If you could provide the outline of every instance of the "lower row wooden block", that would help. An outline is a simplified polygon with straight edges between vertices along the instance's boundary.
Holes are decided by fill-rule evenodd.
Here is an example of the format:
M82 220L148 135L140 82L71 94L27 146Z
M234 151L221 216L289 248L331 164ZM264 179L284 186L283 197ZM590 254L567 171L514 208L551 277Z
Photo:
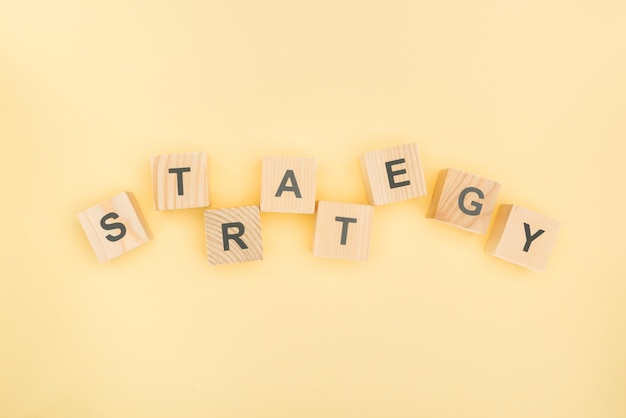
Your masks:
M106 262L135 248L147 242L151 237L137 203L133 195L127 192L122 192L78 214L79 221L94 251L99 262Z
M234 208L206 210L204 216L208 259L211 264L226 264L263 260L263 251L260 218L260 210L258 206L246 206Z
M313 254L318 257L342 259L358 261L364 261L368 259L373 218L373 206L367 205L320 201L318 203L313 248Z
M544 271L549 257L553 249L560 226L557 221L525 208L513 205L501 205L495 219L493 228L488 240L486 248L487 253L533 270Z

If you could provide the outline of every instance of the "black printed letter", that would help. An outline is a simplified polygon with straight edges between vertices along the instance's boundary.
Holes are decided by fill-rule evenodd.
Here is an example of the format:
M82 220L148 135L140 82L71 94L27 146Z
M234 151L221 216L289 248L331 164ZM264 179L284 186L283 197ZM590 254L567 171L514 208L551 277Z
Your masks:
M356 218L336 217L335 216L335 220L338 222L342 222L342 230L340 244L342 245L346 245L347 239L347 237L348 227L350 223L357 223L357 219Z
M408 180L403 181L399 182L395 182L394 177L400 175L407 173L406 169L401 169L394 172L392 166L395 165L405 163L405 159L403 158L401 159L385 162L385 165L387 173L390 188L396 188L410 185L410 181Z
M480 214L482 208L482 204L472 200L471 205L475 208L471 210L464 206L464 201L467 194L472 192L477 194L480 199L484 199L484 193L480 189L473 187L470 187L463 189L459 196L458 203L459 207L463 213L472 216L476 216Z
M531 244L533 241L545 232L544 230L540 229L534 234L531 235L530 228L529 224L525 223L524 224L526 238L526 242L523 249L524 252L528 252Z
M125 225L119 222L109 223L111 224L105 223L109 219L115 219L120 218L118 214L114 212L110 212L105 215L101 218L100 225L104 230L110 230L119 229L120 231L118 235L114 235L108 234L105 238L111 242L115 242L123 238L126 234L126 229Z
M183 167L181 168L171 168L167 171L170 173L176 173L177 177L177 194L180 196L184 194L183 183L183 173L186 172L190 172L192 168L188 167Z
M280 197L284 191L291 191L295 193L295 198L302 198L302 196L296 180L295 175L293 170L287 170L275 195L275 197ZM287 186L287 182L289 179L291 182L291 186Z
M241 249L247 249L248 247L240 237L244 234L245 230L244 226L241 222L222 223L222 227L223 245L224 251L229 251L230 249L229 241L232 239L238 244ZM237 232L232 234L231 235L228 231L229 228L237 228Z

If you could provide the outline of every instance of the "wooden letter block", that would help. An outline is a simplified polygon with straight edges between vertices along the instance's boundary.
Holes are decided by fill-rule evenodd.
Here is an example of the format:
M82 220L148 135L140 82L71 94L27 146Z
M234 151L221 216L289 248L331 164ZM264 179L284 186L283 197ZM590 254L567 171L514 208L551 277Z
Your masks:
M423 171L416 143L412 143L384 149L373 151L361 155L360 162L369 203L376 206L401 201L426 195L427 191Z
M263 259L262 241L260 219L260 211L258 206L247 206L234 208L206 210L204 214L207 249L209 262L214 265L246 262Z
M157 210L163 210L193 208L209 206L209 201L207 167L207 155L201 151L192 153L172 154L164 154L152 157L151 166L153 185L154 205Z
M544 271L550 254L554 246L559 228L558 222L528 209L513 205L501 205L495 220L493 228L488 240L486 250L490 254L535 271Z
M438 178L428 212L426 217L435 219L475 233L486 234L500 188L500 183L462 171L454 169L441 170Z
M325 201L319 201L317 210L313 250L314 256L320 257L362 261L366 261L368 257L373 217L373 206L368 205L341 203Z
M317 168L317 159L301 157L269 157L262 158L262 175L260 209L264 212L301 213L310 214L315 212Z
M78 218L96 255L99 262L105 262L137 247L151 239L139 208L132 194L127 192L123 192L107 200L102 202L78 214Z

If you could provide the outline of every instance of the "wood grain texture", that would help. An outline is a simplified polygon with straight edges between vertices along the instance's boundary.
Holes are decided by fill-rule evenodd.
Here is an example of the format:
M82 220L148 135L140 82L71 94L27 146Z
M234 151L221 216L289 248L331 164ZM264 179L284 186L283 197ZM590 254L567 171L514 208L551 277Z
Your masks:
M293 157L267 156L262 159L262 176L260 206L260 211L267 212L297 213L310 214L315 212L317 174L317 159L306 157ZM288 190L279 191L282 185L286 185ZM295 191L296 187L300 195Z
M454 169L447 169L440 172L426 217L435 219L474 233L485 234L488 229L491 217L493 213L500 188L500 183L463 171ZM478 189L485 197L480 197L475 191L469 191L463 196L464 191L469 188ZM467 210L480 212L472 215L463 212L461 205Z
M550 254L553 249L560 226L558 221L522 207L513 205L501 205L496 216L486 247L487 253L532 270L545 271ZM532 236L541 230L545 231L529 241L528 235ZM527 245L527 251L523 251Z
M318 203L313 248L313 255L318 257L363 261L368 259L374 211L373 206L367 205L321 201ZM338 216L341 219L350 219L355 222L337 220ZM342 245L342 237L345 241Z
M245 206L233 208L205 210L204 218L208 259L211 264L227 264L263 260L263 251L260 218L260 210L258 206ZM244 247L240 245L237 239L228 239L228 235L237 236ZM233 226L227 228L229 224Z
M423 170L417 145L413 143L368 152L360 156L361 168L369 204L377 206L427 195L427 190ZM391 179L388 172L392 173ZM406 173L401 172L406 169Z
M138 205L132 194L128 192L123 192L78 214L79 221L94 251L99 262L106 262L147 242L151 237ZM124 230L114 227L115 222L123 225ZM101 222L104 222L108 229L102 227Z
M205 207L210 205L208 186L207 155L203 152L191 152L193 153L165 154L151 157L151 165L153 188L154 205L157 210L166 210Z

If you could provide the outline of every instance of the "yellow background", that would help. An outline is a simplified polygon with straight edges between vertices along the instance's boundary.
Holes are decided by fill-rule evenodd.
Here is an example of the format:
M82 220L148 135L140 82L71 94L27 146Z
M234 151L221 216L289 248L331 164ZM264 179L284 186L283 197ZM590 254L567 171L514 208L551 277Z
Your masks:
M544 1L344 1L18 1L0 2L0 189L2 200L0 303L0 417L567 417L626 417L626 303L624 163L626 131L626 4L623 0ZM202 209L161 212L153 210L149 158L159 153L207 151L212 208L259 204L261 158L265 155L301 155L319 158L318 199L366 203L358 156L365 151L415 141L420 148L430 195L375 209L370 261L361 264L312 257L314 215L262 214L265 261L214 267L206 261ZM484 253L485 238L424 218L438 171L450 166L502 182L498 203L514 203L558 219L563 225L546 273L534 273ZM135 192L155 239L107 264L98 264L75 214L123 190Z

